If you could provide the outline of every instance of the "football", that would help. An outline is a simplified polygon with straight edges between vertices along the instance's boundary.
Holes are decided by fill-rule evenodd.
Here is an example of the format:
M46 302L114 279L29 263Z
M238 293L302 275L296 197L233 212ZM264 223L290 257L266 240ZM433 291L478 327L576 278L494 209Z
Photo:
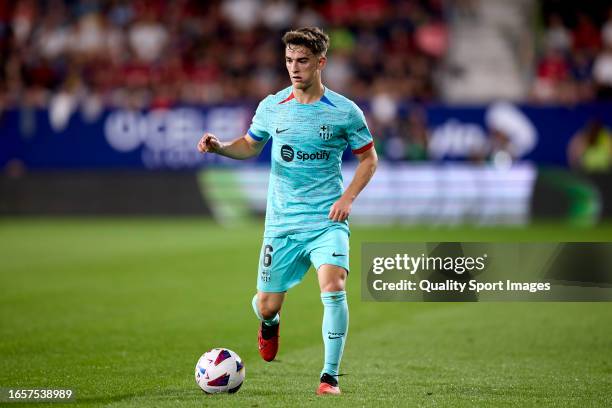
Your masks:
M195 379L197 384L205 393L210 394L227 392L234 393L240 389L245 377L245 368L240 357L236 353L231 350L223 348L215 348L201 355L195 367Z

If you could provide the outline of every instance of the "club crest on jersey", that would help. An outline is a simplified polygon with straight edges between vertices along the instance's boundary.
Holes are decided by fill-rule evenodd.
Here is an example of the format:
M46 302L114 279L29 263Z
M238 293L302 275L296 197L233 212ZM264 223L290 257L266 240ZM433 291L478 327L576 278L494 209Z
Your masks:
M322 140L326 141L330 140L333 136L332 126L328 125L321 125L319 130L319 134Z

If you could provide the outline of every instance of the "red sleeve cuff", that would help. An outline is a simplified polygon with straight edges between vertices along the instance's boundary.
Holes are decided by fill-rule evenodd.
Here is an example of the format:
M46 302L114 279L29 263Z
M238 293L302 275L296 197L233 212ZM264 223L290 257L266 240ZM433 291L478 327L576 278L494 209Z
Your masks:
M365 152L371 148L373 147L373 141L372 141L360 148L353 150L352 151L353 154L360 154Z

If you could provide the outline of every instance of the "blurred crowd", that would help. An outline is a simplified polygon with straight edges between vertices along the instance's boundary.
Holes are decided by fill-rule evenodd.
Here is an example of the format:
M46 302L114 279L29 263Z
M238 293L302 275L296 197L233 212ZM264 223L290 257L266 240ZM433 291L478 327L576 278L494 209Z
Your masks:
M572 2L556 0L542 0L542 15L544 26L541 35L540 51L535 72L535 78L532 90L532 96L536 101L547 102L573 103L594 100L612 100L612 4L606 1Z
M168 107L177 104L206 104L256 101L268 94L289 85L283 61L282 33L291 28L302 26L321 26L330 34L332 45L326 70L326 82L334 85L333 89L357 100L379 94L388 99L408 99L426 101L436 98L433 75L446 50L447 37L441 0L334 0L330 1L246 0L199 1L195 0L16 0L0 0L0 107L23 106L58 106L69 110L71 105L78 104L94 111L106 106L140 108Z

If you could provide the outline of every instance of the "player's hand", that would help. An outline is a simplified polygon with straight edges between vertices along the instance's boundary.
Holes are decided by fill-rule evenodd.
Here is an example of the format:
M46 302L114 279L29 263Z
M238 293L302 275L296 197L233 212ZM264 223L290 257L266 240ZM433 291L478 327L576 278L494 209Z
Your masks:
M202 137L198 143L197 148L202 153L208 153L206 152L214 153L218 152L222 147L221 143L216 136L210 133L205 133Z
M328 217L331 221L340 222L345 221L348 217L350 213L352 205L352 201L346 198L342 197L333 204L330 210Z

